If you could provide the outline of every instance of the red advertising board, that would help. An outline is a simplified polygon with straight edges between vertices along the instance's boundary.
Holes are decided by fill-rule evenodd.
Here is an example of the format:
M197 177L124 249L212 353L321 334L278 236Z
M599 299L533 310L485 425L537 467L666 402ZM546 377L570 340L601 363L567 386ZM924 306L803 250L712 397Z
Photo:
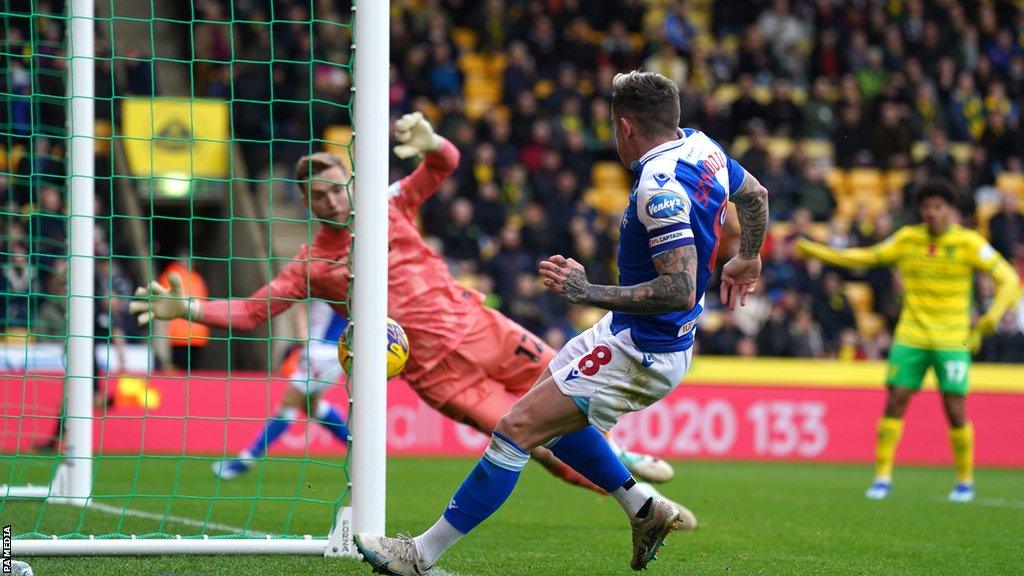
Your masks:
M639 413L624 417L613 433L624 447L672 458L774 459L872 462L875 426L885 399L882 389L683 384L659 403ZM109 385L120 401L93 424L97 452L164 454L232 454L251 443L289 384L283 379L268 379L260 373L206 373L153 375L147 379L130 376L109 379ZM479 455L487 437L448 419L426 406L403 381L390 382L387 418L389 452L396 455ZM25 451L53 430L62 393L61 377L1 376L0 381L0 452ZM1024 393L976 392L969 397L969 411L976 429L978 465L1024 467L1024 443L1019 441L1024 411ZM927 390L913 400L897 458L902 463L947 463L952 460L939 395ZM293 426L271 452L281 454L339 454L345 451L324 429L301 422ZM339 386L326 393L330 400L345 405L344 389Z

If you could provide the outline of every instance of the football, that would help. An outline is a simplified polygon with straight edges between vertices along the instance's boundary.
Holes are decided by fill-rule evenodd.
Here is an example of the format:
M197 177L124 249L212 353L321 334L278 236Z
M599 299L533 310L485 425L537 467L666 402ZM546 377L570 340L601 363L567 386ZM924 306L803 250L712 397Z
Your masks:
M403 370L409 357L409 343L408 338L404 330L395 320L387 318L387 379L397 377ZM345 372L349 375L352 361L352 353L348 345L352 336L352 325L350 322L338 343L338 357Z

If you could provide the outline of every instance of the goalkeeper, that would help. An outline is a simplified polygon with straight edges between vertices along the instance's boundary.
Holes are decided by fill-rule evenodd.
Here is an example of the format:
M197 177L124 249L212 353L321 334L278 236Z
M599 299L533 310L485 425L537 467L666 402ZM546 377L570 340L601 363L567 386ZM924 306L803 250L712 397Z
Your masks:
M819 259L828 264L850 268L894 265L902 277L904 289L903 308L894 334L894 343L889 355L888 392L884 414L878 425L875 479L865 495L872 499L884 499L891 493L894 456L903 428L903 417L913 394L919 390L928 367L935 371L950 427L949 436L954 456L957 482L949 497L950 501L967 502L974 498L973 465L974 433L966 414L966 399L972 350L976 350L982 336L994 331L1004 313L1018 297L1020 281L1010 265L977 232L955 224L956 194L951 184L936 179L921 185L916 194L916 201L923 223L904 227L882 243L872 247L839 250L804 239L798 240L797 249L802 256ZM991 274L997 285L996 296L989 309L971 327L971 295L975 270Z
M396 155L402 159L422 155L423 160L412 173L389 187L389 316L403 326L413 344L403 377L425 402L447 416L489 434L519 396L524 395L544 372L555 353L545 343L502 314L484 306L482 295L457 283L443 259L425 244L414 221L420 206L457 167L460 154L454 145L436 134L419 112L404 116L395 123ZM349 289L350 230L344 225L351 215L348 191L350 176L339 157L326 153L315 153L298 160L296 174L304 202L321 225L311 246L303 246L287 267L268 284L248 298L205 301L184 298L173 279L169 292L157 283L136 290L135 296L148 298L132 302L130 309L143 325L153 319L164 320L182 317L220 328L251 330L298 302L313 298L331 302L334 309L347 317L346 299ZM659 459L619 450L620 457L636 476L651 481L665 481L672 476L671 467ZM534 456L549 470L567 482L600 490L541 447Z

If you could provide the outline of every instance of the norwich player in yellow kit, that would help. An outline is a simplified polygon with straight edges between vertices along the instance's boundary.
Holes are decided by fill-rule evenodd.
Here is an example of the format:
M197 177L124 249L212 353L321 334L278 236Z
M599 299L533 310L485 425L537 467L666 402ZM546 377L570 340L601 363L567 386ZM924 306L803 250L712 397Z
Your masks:
M891 491L894 455L903 429L903 417L913 393L920 389L925 374L929 367L934 368L950 428L950 440L954 454L957 482L948 499L965 503L973 499L973 427L967 419L965 403L972 349L976 349L982 336L994 331L1004 313L1018 298L1020 281L1013 269L977 232L954 223L956 194L952 186L943 181L930 181L919 188L915 199L924 223L903 227L883 242L871 247L839 250L804 239L797 243L798 254L838 266L850 268L894 266L902 277L904 289L903 305L890 354L887 382L888 394L884 415L878 425L875 480L865 495L870 499L884 499ZM975 270L990 274L997 283L996 296L989 310L971 327L971 299Z

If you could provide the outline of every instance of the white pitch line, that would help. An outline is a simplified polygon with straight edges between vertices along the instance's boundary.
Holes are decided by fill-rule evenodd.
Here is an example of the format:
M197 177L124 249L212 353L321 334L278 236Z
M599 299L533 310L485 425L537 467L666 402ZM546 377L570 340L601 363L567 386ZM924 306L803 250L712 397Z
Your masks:
M255 536L264 537L271 535L268 533L252 530L247 530L241 527L212 522L205 522L189 518L160 514L127 508L121 508L98 502L90 502L86 507L91 510L112 514L159 521L164 521L192 527L207 528L229 532L244 533Z
M90 509L112 514L128 516L145 519L172 522L183 525L197 527L205 527L228 532L236 532L240 533L244 531L248 534L261 537L271 536L270 534L258 531L250 530L246 531L240 527L211 522L207 523L188 518L160 514L127 508L121 508L97 502L90 502L86 507ZM451 572L435 567L431 572L436 576L464 576L458 573Z
M954 503L960 505L975 505L1000 508L1009 508L1024 509L1024 501L1013 500L997 498L975 498L972 502L966 503ZM950 503L947 498L939 497L935 497L932 501Z

